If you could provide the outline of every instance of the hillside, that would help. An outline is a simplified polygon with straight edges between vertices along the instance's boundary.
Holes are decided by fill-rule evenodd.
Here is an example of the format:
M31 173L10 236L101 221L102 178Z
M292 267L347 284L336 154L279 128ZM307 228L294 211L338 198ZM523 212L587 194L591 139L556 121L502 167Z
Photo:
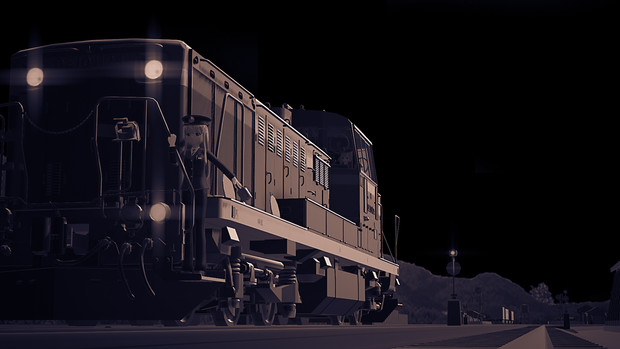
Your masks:
M495 273L483 273L471 278L463 278L457 277L455 283L457 296L461 301L463 311L470 310L477 311L485 314L488 320L494 320L501 319L501 308L505 307L515 312L515 322L523 318L524 322L537 323L543 323L559 321L563 309L561 305L547 305L539 302L530 295L525 289L509 280ZM402 311L409 313L409 323L445 323L447 302L452 292L452 278L448 276L438 276L423 268L410 263L399 261L400 267L400 273L399 280L401 284L397 289L397 297L403 305ZM576 319L580 318L577 309L585 305L596 306L607 311L607 302L597 303L587 302L585 303L568 303L568 310L571 316ZM529 307L529 314L522 314L521 310L523 303Z

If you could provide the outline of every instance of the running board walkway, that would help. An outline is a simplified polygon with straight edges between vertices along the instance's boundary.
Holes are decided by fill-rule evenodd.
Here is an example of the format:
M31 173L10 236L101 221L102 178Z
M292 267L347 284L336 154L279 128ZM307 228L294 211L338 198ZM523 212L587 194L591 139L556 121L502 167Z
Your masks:
M579 349L605 349L604 347L588 341L566 331L553 327L543 326L530 326L478 335L450 339L427 343L417 344L395 348L392 349L454 349L467 348L472 349L476 348L485 349L493 348L504 349L558 349L562 348Z

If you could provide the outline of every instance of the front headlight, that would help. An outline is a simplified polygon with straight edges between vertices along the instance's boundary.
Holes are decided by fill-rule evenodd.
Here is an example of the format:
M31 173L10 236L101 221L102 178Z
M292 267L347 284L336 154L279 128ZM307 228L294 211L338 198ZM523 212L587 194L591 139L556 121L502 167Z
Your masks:
M157 79L162 76L163 72L163 65L161 61L157 60L150 60L145 64L144 71L145 76L149 79L153 80Z
M160 223L164 221L169 218L171 214L171 210L169 206L163 202L159 202L151 206L150 210L149 211L149 217L155 222Z
M26 77L26 81L28 85L32 87L36 87L40 85L43 82L44 76L43 70L39 68L35 67L28 70Z

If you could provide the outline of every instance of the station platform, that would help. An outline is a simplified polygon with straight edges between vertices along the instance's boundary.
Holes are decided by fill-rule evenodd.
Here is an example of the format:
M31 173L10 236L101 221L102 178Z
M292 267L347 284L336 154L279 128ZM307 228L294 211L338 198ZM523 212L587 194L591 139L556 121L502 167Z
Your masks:
M602 326L593 327L589 326L566 330L554 326L535 325L483 334L404 346L392 349L455 349L459 348L480 349L496 348L501 349L559 349L563 348L578 349L620 349L620 332L613 332L605 331Z

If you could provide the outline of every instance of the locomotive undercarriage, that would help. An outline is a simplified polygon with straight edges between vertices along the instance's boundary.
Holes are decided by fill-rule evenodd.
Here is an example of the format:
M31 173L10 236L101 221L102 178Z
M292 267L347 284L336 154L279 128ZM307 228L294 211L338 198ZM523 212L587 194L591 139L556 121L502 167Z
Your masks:
M341 324L345 318L352 324L364 322L382 321L397 304L392 299L396 277L387 273L377 273L374 268L386 269L392 263L374 259L333 239L253 208L236 200L223 197L208 198L204 239L204 255L197 253L192 267L183 261L181 253L177 259L163 253L167 245L164 240L135 234L127 246L127 233L109 218L120 214L113 208L102 212L100 208L64 209L17 209L12 212L13 232L31 231L29 245L36 247L30 261L16 259L14 263L34 266L21 269L6 266L0 273L4 284L16 286L3 288L2 297L13 300L3 308L3 317L17 319L63 319L71 321L120 320L162 320L165 325L183 325L197 323L204 314L210 314L216 325L234 325L239 322L260 325L299 323L320 317L334 324ZM369 261L370 266L364 266L364 261ZM169 226L179 222L166 222Z
M344 318L353 324L383 321L398 304L392 297L397 281L394 273L377 271L396 269L395 265L385 260L374 258L350 246L343 245L342 242L259 210L235 200L223 197L210 197L206 224L214 226L224 226L222 230L210 229L214 248L219 236L221 249L225 242L230 243L231 232L239 238L238 244L245 253L241 253L241 269L245 272L246 292L250 294L250 304L263 304L262 309L272 309L269 304L277 303L279 323L299 323L301 318L313 318L322 317L335 324L341 324ZM258 270L264 277L255 277ZM231 254L235 255L234 247ZM219 252L227 253L226 249Z

